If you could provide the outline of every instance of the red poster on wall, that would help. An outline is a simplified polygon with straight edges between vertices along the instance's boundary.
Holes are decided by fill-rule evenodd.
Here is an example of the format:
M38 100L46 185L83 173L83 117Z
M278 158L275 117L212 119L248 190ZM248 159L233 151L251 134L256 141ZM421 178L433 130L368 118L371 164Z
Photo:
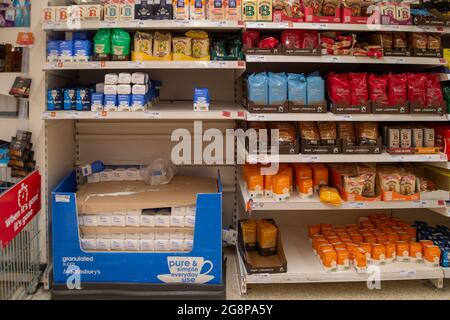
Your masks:
M4 249L11 241L33 218L41 209L41 177L38 171L35 171L15 186L0 196L0 244Z

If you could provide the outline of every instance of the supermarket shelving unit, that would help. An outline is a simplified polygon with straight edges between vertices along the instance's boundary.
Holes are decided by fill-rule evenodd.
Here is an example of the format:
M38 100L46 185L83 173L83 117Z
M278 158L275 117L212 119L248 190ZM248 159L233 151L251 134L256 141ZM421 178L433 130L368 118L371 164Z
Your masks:
M444 59L407 57L385 57L381 59L338 56L301 57L248 55L245 62L179 62L175 61L135 62L97 62L54 64L40 64L39 69L44 70L46 74L39 92L39 107L38 118L45 123L45 141L41 145L41 152L45 157L40 161L45 170L45 190L47 197L55 185L73 166L100 159L111 165L145 164L146 159L156 156L168 156L174 143L169 141L173 129L182 127L192 131L192 120L204 120L203 129L218 128L223 132L227 129L235 127L235 120L264 121L449 121L448 115L337 115L329 113L319 114L252 114L241 106L241 75L246 71L283 71L340 68L355 69L362 64L381 70L402 65L410 70L414 66L425 68L444 65ZM204 167L193 165L180 168L182 173L214 176L218 167L222 172L224 191L224 225L235 223L237 219L248 218L250 214L244 209L250 204L252 217L266 217L275 218L280 228L288 264L288 272L283 274L270 274L248 275L241 258L237 251L238 280L242 294L247 293L247 285L263 283L341 282L366 281L367 275L359 275L353 272L330 274L323 272L318 261L312 254L304 231L309 223L315 221L343 223L352 222L360 215L382 210L410 218L414 216L445 222L450 213L444 200L426 200L411 202L346 203L340 208L332 207L319 202L316 198L306 201L294 197L288 202L274 202L270 200L250 201L238 171L239 165L221 165ZM45 112L45 90L53 86L64 86L71 78L83 82L99 81L106 72L116 72L144 70L149 72L152 79L163 80L161 101L145 112L85 112L67 111ZM75 27L54 23L41 26L41 35L46 33L121 27L130 30L145 29L181 31L194 28L209 31L229 32L249 29L270 30L293 29L358 31L362 32L383 31L450 33L450 28L431 27L304 23L292 23L185 21L132 21L115 23L105 22L83 22ZM246 155L248 161L265 162L273 160L281 162L370 162L374 163L403 162L426 162L449 168L447 157L443 154L429 155L391 155L384 153L377 155L283 155L278 158L264 155ZM450 271L439 268L431 269L417 265L396 263L381 268L381 280L430 279L438 287L442 287L442 280L450 275ZM213 99L210 112L192 112L192 90L194 86L209 86Z

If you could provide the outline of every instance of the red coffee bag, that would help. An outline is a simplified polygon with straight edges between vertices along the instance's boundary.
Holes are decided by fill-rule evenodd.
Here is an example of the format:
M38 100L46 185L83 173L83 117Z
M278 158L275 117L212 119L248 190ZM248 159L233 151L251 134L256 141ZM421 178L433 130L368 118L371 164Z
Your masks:
M425 106L426 102L426 78L424 74L418 73L410 73L407 75L408 97L410 103L415 104L422 106Z
M441 84L438 77L433 74L429 73L425 75L426 79L426 105L429 106L441 106L443 103L443 95L442 91Z
M388 76L388 98L390 106L402 105L407 102L407 74L394 74L390 73Z
M350 84L351 86L350 93L351 93L350 97L350 101L351 105L368 105L368 94L367 77L367 73L349 73Z
M368 83L370 100L380 105L387 106L389 103L387 93L388 76L386 75L380 75L370 74L368 77Z
M327 78L327 87L329 98L332 103L339 104L350 104L350 83L348 74L342 74L330 73Z

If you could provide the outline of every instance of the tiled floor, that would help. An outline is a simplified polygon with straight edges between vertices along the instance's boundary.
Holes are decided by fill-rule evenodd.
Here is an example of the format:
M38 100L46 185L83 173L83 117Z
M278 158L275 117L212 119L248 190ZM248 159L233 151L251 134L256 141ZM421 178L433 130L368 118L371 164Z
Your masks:
M243 296L239 294L236 272L235 256L232 251L226 251L226 255L228 260L227 271L227 299L259 299L263 300L278 299L284 300L297 299L310 299L314 300L329 299L381 299L385 300L394 299L437 299L450 300L450 280L446 280L443 289L438 290L432 284L427 281L397 281L383 282L381 285L381 290L368 290L365 283L330 283L308 284L274 285L258 285L249 287L247 295ZM28 299L39 300L43 300L50 299L50 294L41 289L33 296Z

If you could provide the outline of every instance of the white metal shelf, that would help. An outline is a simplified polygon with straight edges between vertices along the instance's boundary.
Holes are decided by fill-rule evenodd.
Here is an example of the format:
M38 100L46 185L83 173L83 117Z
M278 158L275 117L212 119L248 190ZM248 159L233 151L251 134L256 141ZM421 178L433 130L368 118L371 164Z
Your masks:
M448 121L448 115L431 115L409 114L334 114L330 112L326 113L251 113L247 111L246 119L249 121L387 121L391 122L396 121Z
M166 30L173 29L187 29L198 28L210 30L238 30L244 28L244 22L240 21L221 21L199 20L133 20L131 21L83 21L73 24L69 24L62 22L57 22L43 23L42 28L47 31L65 31L88 30L96 30L102 28L113 28L136 29L157 29L161 30L166 29Z
M445 58L412 57L388 57L386 56L378 59L366 57L348 56L334 56L330 55L318 56L298 56L276 55L246 55L246 61L249 63L319 63L332 63L355 64L393 64L416 65L432 65L437 66L446 64Z
M95 69L102 70L111 70L146 69L225 69L245 71L246 65L245 61L108 61L104 62L94 61L88 62L77 62L55 63L46 63L43 68L43 71L62 70L91 70Z
M205 112L193 111L193 106L192 102L160 102L144 112L102 112L80 111L47 111L42 114L42 119L47 120L76 119L124 120L140 120L144 119L171 120L193 120L197 119L212 120L245 120L245 110L241 106L230 103L222 102L211 102L210 111Z
M16 45L17 37L20 31L21 32L30 32L30 28L18 28L15 27L11 28L0 28L0 36L1 42L8 43L13 44L11 45Z
M178 20L134 20L132 21L81 21L75 24L70 24L59 22L42 23L42 28L47 31L95 30L101 28L149 29L178 29L199 28L211 30L225 30L252 29L278 30L289 29L295 29L333 31L387 31L410 32L450 33L450 28L431 26L419 26L411 25L407 26L395 25L385 25L375 24L371 25L363 24L333 23L306 23L276 22L248 22L240 21Z
M358 273L353 269L329 273L326 273L321 266L318 257L314 256L308 239L305 231L308 226L297 226L293 227L281 225L280 229L283 245L284 252L287 260L287 273L281 273L247 274L242 258L238 252L238 260L240 277L248 284L255 284L308 283L331 282L367 282L371 273ZM397 280L442 279L445 277L443 268L438 267L433 268L420 263L400 262L393 263L380 266L380 281Z
M246 158L248 162L253 163L261 162L265 163L269 162L292 163L311 163L315 162L332 163L345 163L366 162L366 163L375 162L447 162L447 157L445 153L435 154L424 154L402 155L392 155L384 152L380 154L363 154L359 155L341 154L314 155L300 154L278 155L267 155L261 154L257 155L253 154L246 154Z
M399 25L361 24L337 23L301 23L283 22L246 22L245 27L249 29L267 29L271 30L284 29L297 29L310 30L333 31L352 31L356 32L361 31L380 31L417 32L447 33L450 33L450 28L431 26Z
M429 163L429 165L436 167L437 167L450 170L450 162L432 162L434 163Z
M320 201L318 196L316 195L310 199L301 199L295 192L288 201L277 202L269 198L265 198L251 199L247 191L245 183L240 176L238 179L243 200L246 205L250 205L251 211L266 211L317 210L334 210L373 209L421 209L426 208L447 216L447 208L444 200L398 201L349 202L344 202L339 207L327 204Z

